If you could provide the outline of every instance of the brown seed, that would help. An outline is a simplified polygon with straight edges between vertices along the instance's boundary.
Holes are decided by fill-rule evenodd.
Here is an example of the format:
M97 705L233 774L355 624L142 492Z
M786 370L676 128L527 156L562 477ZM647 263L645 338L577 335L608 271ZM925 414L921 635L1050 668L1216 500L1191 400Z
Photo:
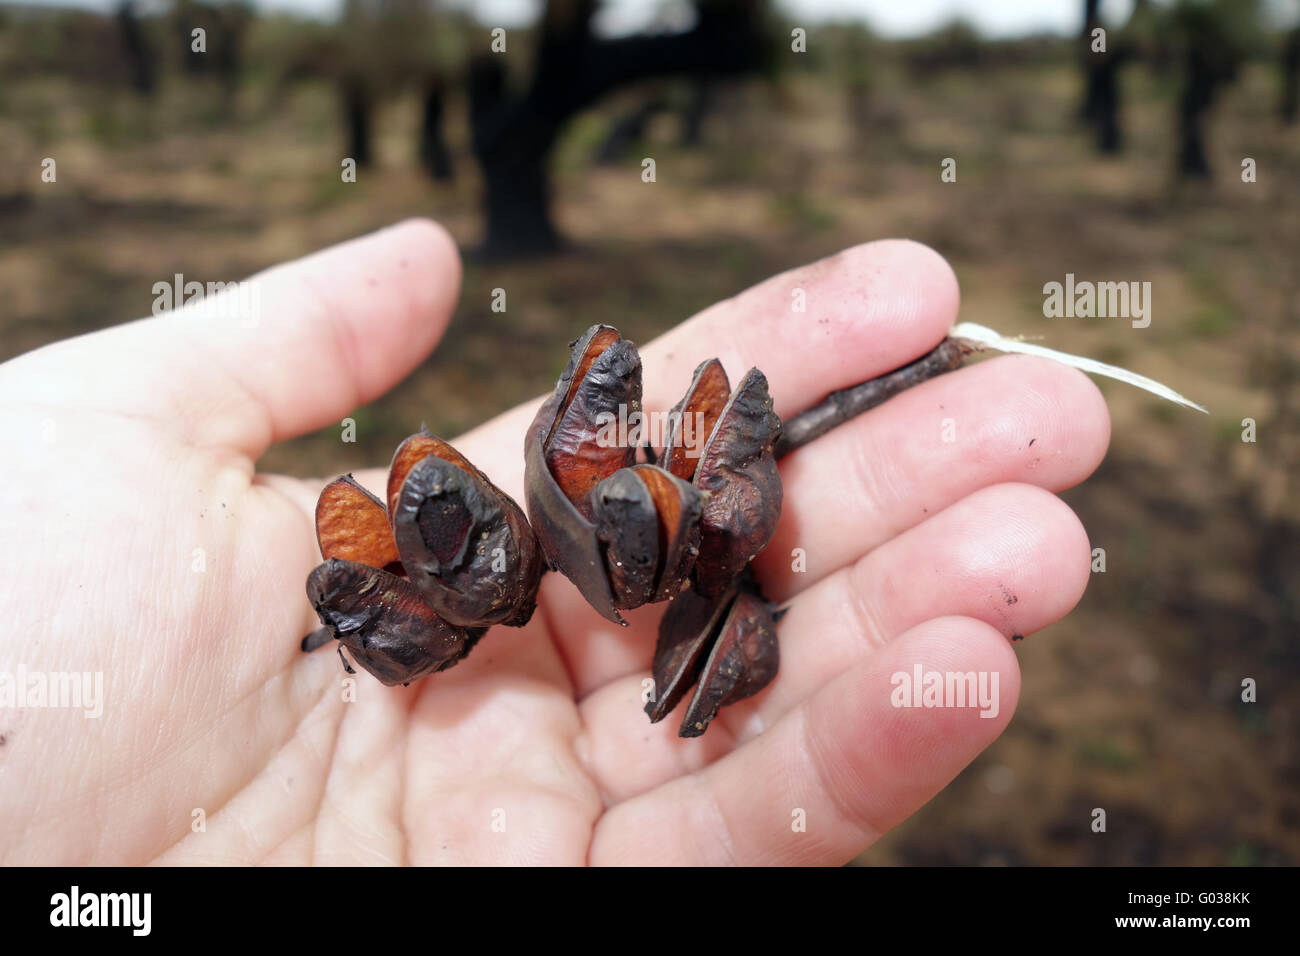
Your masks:
M379 568L386 568L400 560L386 508L383 503L348 475L331 481L321 493L317 503L315 518L319 546L323 557L357 562Z
M590 518L587 499L591 489L614 472L633 463L636 451L634 447L600 439L600 429L604 420L617 421L639 411L641 399L641 363L634 346L609 327L595 326L575 344L568 381L562 376L557 388L558 402L545 439L545 462L557 485L576 508Z
M639 465L630 470L638 475L650 491L658 520L659 564L653 601L667 600L676 595L688 582L699 552L703 497L694 487L663 469L648 465Z
M592 490L590 508L598 538L604 549L604 562L616 606L621 609L636 608L653 599L660 563L660 524L653 498L645 482L631 468L623 468L606 478Z
M692 382L685 396L671 411L669 432L659 464L679 478L689 481L693 478L708 439L730 398L731 388L724 369L718 359L714 358L701 363L695 371Z

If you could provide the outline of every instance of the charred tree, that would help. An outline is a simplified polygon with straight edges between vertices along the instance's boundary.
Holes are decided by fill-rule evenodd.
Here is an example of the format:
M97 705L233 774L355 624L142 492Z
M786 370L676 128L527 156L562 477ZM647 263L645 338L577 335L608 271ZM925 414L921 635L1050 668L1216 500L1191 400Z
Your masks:
M1081 47L1084 69L1084 97L1080 112L1084 122L1092 128L1097 149L1104 154L1119 153L1122 143L1120 120L1119 70L1125 57L1122 49L1108 38L1105 51L1094 51L1093 31L1100 26L1099 12L1100 0L1085 0L1085 15Z
M718 0L698 5L696 26L685 33L598 40L592 36L589 23L597 5L593 0L550 0L543 15L536 58L529 83L521 95L509 95L501 55L489 53L477 57L470 65L469 92L473 150L485 177L486 238L480 253L491 258L551 253L562 244L551 218L548 167L549 156L561 130L576 113L616 88L641 80L672 75L694 76L732 74L756 69L763 61L759 0Z
M1283 121L1288 124L1294 124L1300 114L1300 25L1290 31L1285 42L1282 60L1282 92L1280 110Z
M342 104L345 128L347 132L348 150L346 155L354 159L358 168L371 164L372 98L367 85L363 78L356 76L345 76L341 83Z
M1180 175L1189 178L1209 179L1212 175L1205 148L1204 128L1208 111L1212 104L1219 81L1211 59L1201 50L1194 47L1187 50L1183 85L1179 97L1178 113L1179 127L1179 148L1177 166Z
M154 54L149 46L131 0L124 0L119 7L116 16L123 50L127 63L131 87L142 96L152 96L157 87L157 75Z
M1177 173L1184 178L1207 179L1212 175L1206 144L1206 131L1211 109L1221 91L1237 79L1241 66L1250 50L1253 5L1245 0L1237 0L1231 5L1224 3L1194 3L1187 0L1174 8L1174 22L1182 49L1181 57L1183 80L1177 103L1178 137Z
M709 77L699 77L693 85L690 97L682 114L682 146L699 147L703 142L703 128L706 117L712 111L715 97L715 82Z
M440 76L434 76L425 83L419 145L419 160L433 179L439 181L451 181L454 177L454 170L449 149L444 134L445 84Z

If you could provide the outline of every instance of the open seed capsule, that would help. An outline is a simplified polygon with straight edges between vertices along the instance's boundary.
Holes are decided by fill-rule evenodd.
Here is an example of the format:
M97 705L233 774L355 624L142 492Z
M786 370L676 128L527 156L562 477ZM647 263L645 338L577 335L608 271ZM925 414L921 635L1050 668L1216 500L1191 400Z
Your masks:
M655 465L642 464L618 471L592 489L589 502L598 537L605 548L605 560L617 607L624 610L674 597L687 581L699 550L702 497L695 488Z
M764 688L774 678L780 664L775 617L769 604L758 594L751 575L747 575L717 598L704 598L692 590L684 591L667 610L661 622L653 663L655 695L645 708L653 723L661 720L677 706L694 684L695 691L685 712L678 736L693 737L703 734L722 706L750 697Z
M446 621L463 626L480 626L500 623L520 627L532 617L544 564L536 539L520 507L450 446L426 433L410 437L396 452L389 485L393 529L403 568L430 606ZM412 464L409 460L421 452L428 452Z
M356 662L385 683L403 683L453 665L465 656L491 624L522 626L532 617L544 564L537 541L521 509L450 445L424 431L403 441L395 453L388 480L388 507L346 475L327 485L316 505L317 535L325 561L308 578L308 593L327 632L352 652ZM320 631L303 640L303 650L311 650L328 639Z
M550 563L573 581L591 605L608 618L622 624L618 611L674 597L688 578L703 596L721 595L770 539L780 514L782 491L773 451L781 430L762 372L751 368L734 393L717 359L700 364L685 398L673 409L669 434L658 465L633 465L636 448L609 441L609 422L640 410L641 364L634 348L608 326L592 326L573 346L571 357L553 395L542 405L526 437L527 504L535 531ZM687 481L699 492L699 529L694 529L695 497L676 486ZM661 512L657 520L650 515L650 504Z
M549 563L572 580L587 601L606 618L623 624L617 608L633 606L633 591L615 592L606 555L593 515L593 506L607 500L605 495L592 496L592 491L604 480L635 462L636 448L600 440L601 423L641 409L641 364L634 346L610 327L595 325L573 344L571 356L553 394L545 401L530 426L525 441L526 506L535 533ZM648 570L656 558L641 556L631 560ZM636 588L636 574L629 568L629 580L619 586ZM610 508L618 495L610 488ZM616 549L631 543L631 533Z
M359 563L332 558L313 570L307 581L307 596L324 625L361 666L386 685L405 683L452 666L467 655L487 628L462 628L445 622L425 604L417 590L407 581L388 572Z
M773 450L781 432L781 423L773 408L765 376L758 369L750 369L711 428L692 481L707 496L702 511L700 554L694 568L693 585L704 597L722 594L771 539L780 516L783 497L782 483Z

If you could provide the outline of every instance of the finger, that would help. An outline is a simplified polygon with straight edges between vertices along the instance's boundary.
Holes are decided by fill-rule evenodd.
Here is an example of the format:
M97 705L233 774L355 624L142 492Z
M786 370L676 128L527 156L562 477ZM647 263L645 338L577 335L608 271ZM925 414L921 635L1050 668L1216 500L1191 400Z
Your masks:
M1008 637L1030 634L1064 618L1080 600L1090 575L1088 538L1081 524L1068 506L1046 491L1028 485L999 485L973 494L796 596L779 625L781 660L778 678L760 695L724 708L701 741L676 737L680 711L653 728L640 708L643 672L609 683L581 701L580 712L586 732L582 747L592 774L607 800L616 801L641 793L685 771L703 767L759 734L879 648L924 621L949 615L977 619Z
M270 444L342 419L350 410L381 395L407 374L432 348L448 322L459 293L460 267L454 243L443 228L427 220L412 220L260 273L241 288L227 290L191 306L36 350L3 366L0 390L29 402L63 406L92 405L99 409L158 420L192 444L233 449L255 458Z
M1019 670L1015 655L1003 637L984 623L963 618L944 618L924 623L841 675L764 734L705 769L686 774L643 795L613 806L596 825L589 859L596 864L636 862L649 865L768 864L832 865L846 862L928 801L1006 728L1018 698ZM976 706L958 706L955 695L941 701L949 706L895 706L903 688L899 674L911 679L917 669L966 688L965 674L974 677Z
M687 390L695 367L707 358L719 357L734 386L750 367L760 368L767 377L777 413L785 418L816 403L831 391L857 383L898 367L932 349L944 336L958 314L957 281L948 263L930 248L908 240L882 240L853 247L832 256L773 277L707 309L668 332L641 350L645 375L644 404L647 409L665 410L675 404Z
M983 487L1003 482L1026 482L1057 492L1083 481L1102 461L1109 439L1109 416L1103 396L1086 375L1047 360L1009 355L927 381L783 459L781 466L785 500L774 539L754 563L767 597L780 601L820 580L893 537Z

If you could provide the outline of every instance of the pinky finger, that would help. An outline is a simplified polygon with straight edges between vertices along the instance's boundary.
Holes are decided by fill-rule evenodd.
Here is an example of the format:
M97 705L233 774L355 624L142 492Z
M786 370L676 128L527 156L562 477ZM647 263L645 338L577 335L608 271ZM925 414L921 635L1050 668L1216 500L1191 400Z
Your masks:
M999 631L975 619L951 617L921 623L831 682L759 736L721 760L610 808L596 826L589 859L593 864L708 865L838 865L848 861L931 799L1004 730L1014 710L1019 691L1019 668L1014 652ZM941 696L942 706L926 706L925 683L937 672L952 692ZM975 693L960 701L956 690L971 687ZM918 666L923 685L912 693Z

